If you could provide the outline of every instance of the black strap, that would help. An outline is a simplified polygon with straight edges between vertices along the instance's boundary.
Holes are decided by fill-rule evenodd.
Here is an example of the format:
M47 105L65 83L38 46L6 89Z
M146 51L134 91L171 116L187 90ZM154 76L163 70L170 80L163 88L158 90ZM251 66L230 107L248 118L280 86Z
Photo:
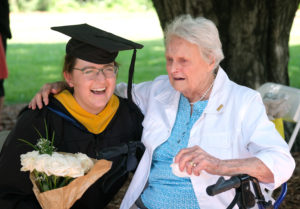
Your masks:
M135 170L138 164L139 160L137 156L137 152L144 152L144 146L141 142L137 141L130 141L130 142L122 144L118 146L114 146L105 148L98 152L97 155L97 159L103 159L112 160L113 158L121 156L121 158L117 163L113 163L113 166L111 170L102 177L102 189L104 193L107 193L114 184L118 180L129 172Z
M135 170L139 161L137 157L137 152L139 152L143 153L145 149L144 145L139 141L129 141L131 142L120 144L122 145L116 146L108 147L101 150L97 153L97 159L105 159L110 160L116 157L123 155L126 155L123 157L127 158L126 165L126 170L127 172Z

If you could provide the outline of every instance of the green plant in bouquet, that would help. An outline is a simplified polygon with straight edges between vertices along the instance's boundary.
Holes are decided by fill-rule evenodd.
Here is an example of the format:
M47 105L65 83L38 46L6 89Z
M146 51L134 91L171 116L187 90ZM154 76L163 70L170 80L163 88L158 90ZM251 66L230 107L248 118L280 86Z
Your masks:
M54 131L50 141L49 139L47 125L45 120L46 137L43 137L39 131L35 128L38 133L40 137L35 145L23 139L18 139L30 146L35 150L21 155L21 164L22 166L21 171L30 171L34 175L34 179L36 184L41 192L63 187L69 184L71 181L80 176L82 176L90 170L93 165L93 161L89 157L84 154L80 153L73 154L69 153L60 153L56 152L56 148L54 146Z
M41 193L42 192L48 191L50 190L60 188L65 186L75 179L75 178L70 177L66 176L67 177L62 177L53 175L49 176L44 172L40 172L34 169L33 172L33 176L34 174L35 181Z
M45 127L45 131L46 137L43 137L42 135L36 127L33 128L37 131L37 132L40 138L38 140L36 145L35 145L31 143L26 140L22 139L18 139L21 141L27 144L32 147L41 154L45 154L52 155L53 152L57 150L56 149L54 146L54 142L55 132L53 131L52 137L51 141L49 140L48 131L46 120L44 120Z

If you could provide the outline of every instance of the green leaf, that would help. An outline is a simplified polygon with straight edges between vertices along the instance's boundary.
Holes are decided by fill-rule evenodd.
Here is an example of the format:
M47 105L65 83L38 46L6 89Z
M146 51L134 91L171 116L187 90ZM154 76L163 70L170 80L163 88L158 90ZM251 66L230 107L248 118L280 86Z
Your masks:
M42 192L49 191L50 189L46 182L42 184Z
M68 185L70 182L74 180L74 178L68 176L64 176L66 177L63 177L63 181L60 183L58 188Z
M54 147L54 139L55 135L55 131L53 131L51 143L51 147ZM54 148L54 149L55 149L56 148Z
M57 180L58 182L60 177L54 175L50 176L52 177L53 187L53 189L56 189L57 187Z
M44 122L46 135L46 139L50 139L48 137L48 130L46 120L44 117Z
M41 192L42 190L42 180L40 178L40 172L39 172L34 169L33 172L35 179L36 184L37 182L37 186Z
M66 180L67 182L66 178L63 178L63 179L58 186L58 188L63 187L68 184L65 183L67 183Z
M43 138L41 134L37 128L35 127L33 127L36 131L41 139L42 138Z
M19 141L23 142L32 147L36 150L39 151L38 147L34 145L26 140L22 139L18 139Z

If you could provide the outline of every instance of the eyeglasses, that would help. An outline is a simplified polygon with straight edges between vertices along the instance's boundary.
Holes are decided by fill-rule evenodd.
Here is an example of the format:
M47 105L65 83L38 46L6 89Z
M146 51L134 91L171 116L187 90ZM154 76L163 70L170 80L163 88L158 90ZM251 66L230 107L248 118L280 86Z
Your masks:
M103 68L102 68L88 67L80 68L82 69L76 68L72 68L75 70L80 70L83 74L86 79L91 80L95 79L98 76L101 71L105 77L106 78L110 78L115 77L118 70L118 67L116 66L107 66Z

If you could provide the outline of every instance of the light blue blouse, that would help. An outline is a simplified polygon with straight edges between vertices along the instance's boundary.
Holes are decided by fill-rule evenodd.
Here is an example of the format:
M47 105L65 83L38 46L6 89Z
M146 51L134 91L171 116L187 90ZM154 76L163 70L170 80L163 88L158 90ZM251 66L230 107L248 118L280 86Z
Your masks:
M178 109L175 123L170 136L166 142L165 142L156 149L153 154L151 169L148 181L149 184L142 194L141 198L145 206L150 209L166 208L171 209L176 208L185 209L183 208L192 209L199 209L199 207L192 185L190 178L181 178L174 175L170 166L173 162L173 159L180 150L187 147L191 129L196 121L198 120L206 106L208 101L198 101L193 106L193 112L191 116L191 107L188 100L181 94Z

